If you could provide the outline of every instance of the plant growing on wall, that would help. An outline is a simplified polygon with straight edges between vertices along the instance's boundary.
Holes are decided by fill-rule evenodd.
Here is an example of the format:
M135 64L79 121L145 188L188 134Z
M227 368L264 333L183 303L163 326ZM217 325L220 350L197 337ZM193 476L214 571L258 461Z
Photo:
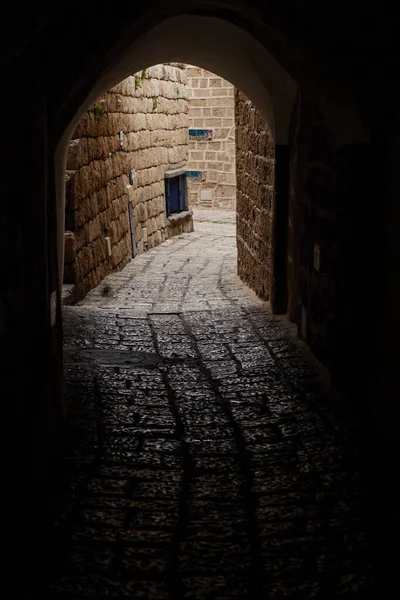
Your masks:
M141 79L144 80L146 78L148 69L146 68L142 70Z
M105 110L103 105L98 103L94 103L92 109L94 114L96 118L99 118L104 114Z
M141 79L138 74L136 74L134 75L135 83L135 90L139 89L137 88L142 88Z
M153 104L153 111L157 109L157 108L160 104L160 103L157 97L153 96L152 98Z

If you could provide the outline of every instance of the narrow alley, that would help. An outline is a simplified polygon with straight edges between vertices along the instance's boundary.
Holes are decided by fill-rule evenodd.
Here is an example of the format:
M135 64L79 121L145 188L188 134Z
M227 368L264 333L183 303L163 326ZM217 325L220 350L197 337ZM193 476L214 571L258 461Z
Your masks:
M117 598L185 599L282 598L381 598L375 586L382 571L370 518L371 500L364 478L363 454L344 423L331 409L319 374L305 357L288 321L272 316L267 303L260 301L236 276L235 220L233 212L196 210L195 232L175 237L131 261L122 271L111 275L76 306L64 307L66 394L70 405L65 445L54 495L51 582L47 597L52 599Z

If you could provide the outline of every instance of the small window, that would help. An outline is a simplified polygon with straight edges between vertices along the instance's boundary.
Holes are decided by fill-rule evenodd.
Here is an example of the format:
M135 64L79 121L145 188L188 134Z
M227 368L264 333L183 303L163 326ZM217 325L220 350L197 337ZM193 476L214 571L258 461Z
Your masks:
M166 210L167 216L187 210L188 206L187 195L186 170L176 170L176 171L165 172L165 188Z

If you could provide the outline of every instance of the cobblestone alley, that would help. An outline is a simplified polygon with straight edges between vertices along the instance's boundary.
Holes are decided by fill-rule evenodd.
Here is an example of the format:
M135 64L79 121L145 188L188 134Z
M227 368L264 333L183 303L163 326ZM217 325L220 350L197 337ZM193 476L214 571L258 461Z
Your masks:
M290 598L327 598L376 599L385 597L381 575L387 562L386 546L378 541L391 509L383 510L378 529L371 516L376 507L366 478L377 465L364 468L366 454L355 440L360 438L333 413L316 372L306 359L289 323L271 315L266 304L257 299L237 278L234 213L199 211L193 233L181 235L134 259L122 272L111 275L78 305L64 308L66 383L69 411L66 446L55 490L51 580L46 599L122 598L177 599ZM383 495L385 476L377 484Z

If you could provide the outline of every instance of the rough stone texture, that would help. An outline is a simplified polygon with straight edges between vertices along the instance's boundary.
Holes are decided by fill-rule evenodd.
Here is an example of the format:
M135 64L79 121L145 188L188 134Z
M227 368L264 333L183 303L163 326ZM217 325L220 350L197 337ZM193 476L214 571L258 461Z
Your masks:
M153 66L121 82L99 100L100 113L96 115L93 109L89 110L80 121L71 140L67 164L67 188L66 227L75 235L76 259L75 264L66 262L66 281L76 283L76 298L81 298L111 271L121 269L132 258L132 247L128 204L132 202L138 254L153 247L180 230L167 221L165 209L164 174L166 170L187 166L187 123L186 77L185 70L174 64ZM131 184L129 180L130 169L136 170L136 182ZM111 237L112 255L108 256L106 237ZM143 228L147 228L147 243L143 238Z
M357 138L350 123L364 120L366 133L370 133L374 146L374 168L364 168L364 180L375 189L374 202L357 201L359 216L371 215L372 227L353 227L353 237L363 243L365 230L370 237L368 247L380 257L378 266L365 260L369 272L355 297L348 297L349 309L358 321L358 303L368 304L371 318L364 322L366 347L372 352L375 343L370 334L377 334L379 344L375 347L380 359L374 371L365 368L365 381L381 367L382 380L374 399L372 416L386 415L391 424L400 413L400 343L400 289L399 90L398 69L400 38L394 13L383 4L347 2L343 11L337 1L269 2L262 6L255 0L235 0L233 4L188 0L164 3L132 2L110 11L110 6L83 2L79 12L69 10L49 11L45 3L36 3L30 12L14 2L11 14L2 20L2 65L6 91L1 96L2 134L5 145L1 163L1 216L0 220L1 270L0 328L2 349L2 480L6 483L2 497L3 587L22 598L32 597L32 562L39 552L44 532L41 517L46 511L47 488L43 483L41 466L48 425L56 423L62 411L61 349L62 331L59 300L55 327L49 328L50 294L60 286L57 254L64 240L56 239L57 215L62 210L54 183L54 173L62 170L62 157L57 149L71 119L95 85L102 85L108 73L114 74L120 66L120 60L147 29L177 14L207 14L235 21L257 37L261 48L269 48L279 63L286 65L300 85L306 86L317 103L320 98L331 121L349 140ZM397 453L388 453L381 462L381 470L393 459L393 490L383 489L381 473L370 472L371 481L383 501L371 520L387 538L375 548L389 559L393 577L381 581L387 593L376 593L375 598L393 598L398 578L397 553L390 548L394 530L398 541L398 519L391 522L383 505L396 497ZM207 32L198 27L193 41L198 57L207 49ZM374 454L380 446L372 434L369 442ZM165 51L178 48L170 39ZM374 278L373 298L368 298ZM222 38L220 48L223 53L226 42ZM249 67L257 65L257 55Z
M70 231L66 231L64 235L64 283L69 284L74 284L76 279L76 250L75 237L74 233Z
M205 172L205 181L200 183L189 179L190 203L194 206L235 209L236 203L235 144L235 122L234 89L233 85L217 75L198 67L186 65L187 81L189 128L213 129L213 141L189 141L189 170L199 170Z
M238 274L257 294L261 299L269 300L271 275L271 248L272 214L274 190L274 144L268 128L261 114L241 91L235 88L236 140L237 211Z
M171 236L178 235L184 233L188 233L193 231L193 212L190 206L189 209L185 211L178 213L170 215L168 219L167 219L169 231Z
M373 229L369 212L362 209L374 202L374 189L366 175L373 167L371 147L365 143L340 146L317 107L301 92L293 114L290 137L291 166L289 204L288 266L289 317L298 325L298 331L308 343L320 361L328 367L337 386L348 395L355 408L361 401L365 410L376 373L374 362L373 338L366 339L376 333L369 328L370 308L360 292L379 261L379 252L370 242L369 235ZM319 247L320 261L319 270L314 260L315 245ZM366 365L370 370L369 378L365 378ZM362 383L365 396L360 389Z
M349 600L386 598L387 559L393 551L385 527L397 509L397 500L385 491L385 479L379 466L380 509L373 501L372 486L366 485L372 469L350 428L328 407L326 391L313 367L303 356L303 346L292 337L293 326L271 315L268 307L236 278L235 227L229 214L224 224L222 211L213 211L212 222L196 223L196 233L172 239L131 262L124 270L106 278L112 292L105 297L102 285L91 292L79 306L64 308L67 395L70 405L66 443L53 486L54 502L50 561L45 565L49 588L36 596L50 600L72 600L116 598L189 599L295 598L300 600L338 598ZM374 532L375 510L379 515L379 532Z

